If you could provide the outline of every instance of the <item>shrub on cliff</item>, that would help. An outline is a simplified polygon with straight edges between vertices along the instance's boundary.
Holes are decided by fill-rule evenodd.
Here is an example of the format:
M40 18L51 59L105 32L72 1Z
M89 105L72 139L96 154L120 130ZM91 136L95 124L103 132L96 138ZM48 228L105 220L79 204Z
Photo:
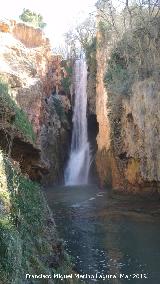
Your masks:
M61 101L57 95L54 95L53 97L53 101L54 107L58 116L59 116L60 121L63 122L67 120L63 106L61 102Z
M86 62L87 60L88 71L92 70L92 75L95 79L96 81L97 65L96 55L97 45L97 41L95 36L86 46L85 48Z
M134 82L136 75L136 70L133 66L129 66L122 52L119 47L118 47L113 50L111 57L108 63L106 74L104 79L105 83L107 89L112 91L113 93L120 94L128 94L131 90L132 83Z
M63 89L66 94L70 94L70 89L72 81L72 76L73 70L72 65L73 65L72 61L67 60L63 60L61 64L61 65L64 70L65 71L62 76L61 83ZM65 76L64 74L65 73Z
M12 98L10 94L10 89L8 83L5 82L3 78L0 78L0 117L5 117L6 109L10 109L11 112L15 113L14 118L12 121L12 123L13 127L21 132L25 137L33 142L35 141L35 133L34 133L32 125L28 119L28 118L25 112L20 108L18 106L14 100Z
M136 22L134 29L129 32L124 33L122 37L115 45L111 53L111 55L107 65L105 80L106 87L114 93L119 93L126 94L131 93L132 89L132 84L137 80L142 80L149 77L155 77L159 76L160 55L159 50L160 42L159 38L160 28L160 17L156 17L158 18L147 19L143 22Z
M159 32L160 34L160 25L159 6L158 1L124 1L121 7L121 11L118 11L116 4L109 0L99 0L96 5L98 14L98 47L106 56L107 67L106 74L104 79L107 89L116 94L131 94L133 81L142 80L148 77L159 75L160 55L159 51L160 41Z
M31 24L32 26L36 28L40 28L43 29L46 25L47 24L43 22L43 16L40 14L38 14L28 9L23 9L23 10L22 14L19 17L23 22Z

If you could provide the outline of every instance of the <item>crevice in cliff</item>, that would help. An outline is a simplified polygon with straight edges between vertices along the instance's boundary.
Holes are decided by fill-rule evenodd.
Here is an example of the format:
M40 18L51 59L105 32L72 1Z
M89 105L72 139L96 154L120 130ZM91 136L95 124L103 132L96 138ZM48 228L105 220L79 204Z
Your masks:
M47 173L48 171L47 167L41 160L41 154L40 150L28 141L23 140L23 138L17 136L11 137L11 134L6 131L1 129L0 132L0 138L1 136L0 143L0 148L4 150L6 154L10 153L11 158L18 163L23 174L27 174L30 178L32 180L36 180L40 181L43 175Z
M56 184L61 184L63 181L63 172L66 160L67 160L69 149L69 143L71 139L71 125L72 113L69 100L67 95L61 95L53 90L49 97L44 99L44 104L45 118L43 126L41 130L41 137L40 137L42 152L42 158L48 166L49 170L48 174L44 176L43 180L43 184L46 186Z
M97 183L98 181L97 174L96 170L95 157L98 147L96 139L97 135L99 131L99 125L97 121L97 117L96 114L91 113L93 114L88 114L87 121L88 119L88 137L90 145L91 153L92 157L91 159L92 161L90 171L90 182L94 182Z

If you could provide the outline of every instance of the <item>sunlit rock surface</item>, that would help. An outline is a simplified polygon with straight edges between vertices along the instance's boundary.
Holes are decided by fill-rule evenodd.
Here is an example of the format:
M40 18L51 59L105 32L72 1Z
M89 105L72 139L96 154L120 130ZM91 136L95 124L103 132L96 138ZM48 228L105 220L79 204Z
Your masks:
M96 106L97 121L99 124L99 132L97 136L97 142L98 148L96 156L96 162L97 170L101 185L107 184L111 184L113 189L125 192L152 193L158 192L160 187L160 160L159 145L160 123L160 86L157 78L149 78L134 83L132 87L132 94L124 95L108 93L104 85L104 78L107 66L107 59L109 59L109 48L103 39L101 33L97 33L97 64Z
M97 143L98 147L96 156L96 160L97 170L99 177L101 185L104 185L105 182L110 183L110 177L111 173L110 164L110 147L111 143L110 130L110 123L108 115L109 114L109 110L107 107L108 95L104 85L104 78L106 67L106 62L107 50L104 42L101 33L97 33L97 46L100 46L97 49L96 60L97 58L97 67L96 90L96 112L97 120L99 127L99 131L97 137Z
M46 103L51 94L58 94L59 89L62 89L61 85L61 81L63 74L61 64L61 56L54 55L51 48L48 40L40 29L36 29L22 24L18 24L14 21L6 21L3 23L0 22L0 74L10 86L12 98L16 103L27 115L33 127L36 137L36 148L42 153L41 158L43 157L43 162L48 170L52 168L53 176L52 180L57 177L60 170L61 161L56 169L56 174L53 170L51 164L53 164L52 158L60 159L59 150L60 152L59 135L59 131L63 132L68 131L62 126L63 122L58 116L55 109L51 111L50 108L53 107ZM49 128L54 132L54 143L58 143L56 147L57 152L53 153L55 157L48 155L47 160L42 152L47 153L55 150L55 144L54 149L47 146L47 140L44 144L44 140L48 139L47 133L49 132L48 125L50 124ZM67 114L70 108L70 103L68 98L60 95L62 107ZM53 124L50 120L54 119L57 123ZM52 112L52 117L48 114ZM6 30L3 26L7 27Z

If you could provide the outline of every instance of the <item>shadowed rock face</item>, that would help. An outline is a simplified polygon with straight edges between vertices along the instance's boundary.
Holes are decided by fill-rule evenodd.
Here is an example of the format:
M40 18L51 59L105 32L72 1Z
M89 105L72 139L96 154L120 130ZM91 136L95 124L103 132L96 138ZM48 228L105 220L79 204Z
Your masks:
M43 175L48 173L49 172L49 168L47 166L41 158L41 151L39 147L24 136L18 129L12 128L12 121L14 117L12 112L10 117L8 111L8 115L6 117L6 121L3 120L3 124L0 118L0 148L4 150L4 152L10 156L19 166L21 170L22 173L26 175L27 174L31 180L35 180L39 181L41 180Z
M45 119L45 122L42 127L41 132L40 141L41 139L42 154L42 158L48 166L49 170L48 174L44 176L43 181L45 185L52 184L55 182L59 182L59 183L63 181L63 173L64 165L66 161L69 150L69 144L70 128L67 116L68 112L68 108L65 108L64 100L62 96L55 95L51 95L46 101L45 108L47 115ZM67 105L69 105L69 101Z

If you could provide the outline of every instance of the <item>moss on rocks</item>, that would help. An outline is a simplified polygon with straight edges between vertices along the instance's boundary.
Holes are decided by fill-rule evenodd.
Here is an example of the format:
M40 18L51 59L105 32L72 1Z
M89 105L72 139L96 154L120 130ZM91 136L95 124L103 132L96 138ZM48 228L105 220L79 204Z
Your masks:
M27 114L20 108L18 106L11 96L11 92L8 83L7 84L3 78L0 78L0 115L5 117L6 108L8 109L14 114L12 118L12 122L13 128L14 128L21 132L22 134L23 135L32 142L36 141L35 140L35 133L34 133L32 125L28 119Z
M62 273L67 274L71 273L71 262L64 250L63 242L59 240L57 234L53 218L40 188L39 184L31 181L26 177L22 175L18 168L15 168L11 160L0 151L0 283L8 284L11 283L15 284L30 283L37 283L34 279L26 281L25 277L26 273L35 275L43 274L52 275L55 273ZM58 283L58 280L49 279L47 283ZM38 282L39 283L44 283L43 279ZM68 280L68 283L73 283Z

